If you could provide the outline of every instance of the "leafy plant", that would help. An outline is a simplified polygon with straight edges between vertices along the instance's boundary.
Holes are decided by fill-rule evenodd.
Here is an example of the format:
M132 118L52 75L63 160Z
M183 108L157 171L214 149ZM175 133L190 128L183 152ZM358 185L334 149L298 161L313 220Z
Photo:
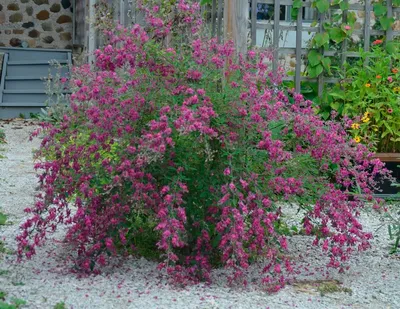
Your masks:
M4 213L0 212L0 225L5 225L7 221L7 217Z
M116 255L123 254L153 255L161 259L160 268L164 268L179 283L210 279L211 268L221 266L233 269L232 279L240 280L253 262L266 262L261 281L276 290L284 285L283 267L290 272L292 268L287 252L287 237L292 234L279 203L290 202L299 206L304 234L315 236L315 241L330 258L328 266L342 269L355 247L360 250L368 249L371 235L363 230L356 217L366 201L373 201L372 194L377 185L376 175L389 176L380 160L371 160L372 155L364 145L354 143L341 122L323 120L313 111L312 104L301 95L277 89L280 79L267 69L265 62L272 56L266 51L249 51L247 55L237 57L232 41L222 45L193 33L194 39L178 49L171 48L176 42L165 43L169 33L153 26L159 23L167 28L171 25L157 19L159 7L146 10L151 25L146 31L137 25L128 30L120 26L104 31L108 45L95 52L96 60L92 67L85 65L78 68L71 83L75 87L71 96L71 110L57 122L42 124L43 142L36 156L41 189L34 206L25 210L32 215L22 226L22 231L18 238L18 254L20 258L33 256L36 246L44 242L47 234L62 224L68 225L66 239L72 246L77 269L87 272L97 271ZM198 4L182 1L173 4L179 32L194 24L199 8Z
M50 66L56 70L54 76L49 73L49 76L45 79L46 85L46 94L48 98L45 103L46 103L46 108L42 108L40 112L33 117L42 121L51 122L57 122L61 120L64 115L68 114L69 110L69 94L70 86L68 82L69 78L64 76L63 71L67 67L71 73L72 69L67 66L62 65L56 61L52 61Z
M6 143L6 138L4 130L3 131L0 127L0 144L2 144Z
M12 297L9 302L4 301L6 300L7 293L3 291L0 291L0 309L18 309L27 304L28 303L24 300L19 298Z
M346 64L345 71L342 82L334 87L328 94L331 98L330 106L334 110L341 116L346 116L354 120L351 125L350 130L356 142L361 142L368 145L379 152L400 152L400 116L400 82L398 46L392 42L387 42L386 47L382 47L382 40L376 40L374 46L370 52L363 52L361 49L361 58L356 62L351 64Z
M56 304L53 309L67 309L67 308L64 302L60 302Z

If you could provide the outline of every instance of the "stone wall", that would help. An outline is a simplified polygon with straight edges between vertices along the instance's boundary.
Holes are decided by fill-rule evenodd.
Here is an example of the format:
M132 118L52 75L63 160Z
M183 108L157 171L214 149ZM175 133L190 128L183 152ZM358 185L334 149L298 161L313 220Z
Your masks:
M18 47L72 49L72 9L71 0L0 0L0 46L7 46Z

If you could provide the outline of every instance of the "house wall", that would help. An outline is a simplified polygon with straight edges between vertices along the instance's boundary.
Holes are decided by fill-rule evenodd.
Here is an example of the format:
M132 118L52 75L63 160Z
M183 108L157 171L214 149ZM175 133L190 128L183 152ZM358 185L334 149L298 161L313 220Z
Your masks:
M0 46L7 46L18 47L72 49L72 32L73 28L72 23L73 18L72 14L72 0L0 0Z

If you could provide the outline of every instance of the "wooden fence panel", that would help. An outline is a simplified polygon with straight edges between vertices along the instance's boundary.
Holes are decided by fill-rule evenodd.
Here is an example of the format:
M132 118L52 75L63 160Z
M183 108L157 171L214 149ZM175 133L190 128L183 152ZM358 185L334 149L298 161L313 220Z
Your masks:
M337 83L341 79L333 77L327 77L322 74L317 78L311 78L307 76L302 76L301 69L304 57L308 54L309 49L303 47L303 34L307 32L312 33L320 33L324 31L322 23L332 16L328 13L322 14L318 14L318 25L314 26L305 25L302 16L302 8L308 8L312 6L312 1L308 0L303 1L296 20L292 21L288 24L282 24L280 21L280 10L282 5L288 7L293 5L293 0L248 0L252 7L249 11L250 41L250 45L254 46L257 42L257 30L261 30L272 32L272 44L264 47L272 49L274 57L272 65L275 72L278 69L280 57L287 55L294 55L296 60L294 76L285 76L284 80L294 81L296 91L300 91L301 81L307 81L318 82L318 93L321 94L325 84L330 83ZM363 29L354 29L352 33L363 38L364 42L363 46L365 51L370 51L371 37L384 36L389 40L400 35L400 31L395 31L390 28L386 30L382 30L372 29L371 22L371 14L373 7L370 0L365 0L359 3L353 3L349 4L349 0L343 0L349 5L346 5L347 9L342 11L342 23L346 24L350 11L364 12L364 25ZM348 51L348 40L344 40L340 47L340 51L332 50L319 50L325 56L338 57L341 68L348 58L357 58L360 56L358 52L352 51ZM218 5L214 5L214 1L212 7L212 23L216 25L217 29L212 31L212 35L217 32L218 41L222 42L222 20L223 0L218 0ZM257 19L257 4L267 4L273 6L273 14L272 19L267 22L259 22ZM295 32L295 47L279 46L280 34L289 31ZM400 7L393 7L392 0L387 0L387 17L390 18L400 13ZM339 5L330 5L329 10L336 10L340 9Z

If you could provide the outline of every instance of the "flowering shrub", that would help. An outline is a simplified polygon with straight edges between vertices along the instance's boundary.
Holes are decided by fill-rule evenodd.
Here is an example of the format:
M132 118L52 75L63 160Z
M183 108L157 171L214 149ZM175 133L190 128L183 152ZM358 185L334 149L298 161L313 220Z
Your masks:
M314 245L320 245L330 258L329 266L342 269L353 251L367 249L371 235L363 230L357 217L366 200L372 201L375 175L387 173L380 161L372 157L363 145L354 143L346 133L347 124L322 120L313 111L310 101L305 101L301 95L281 91L274 86L278 80L265 65L271 54L251 51L237 60L232 44L218 45L215 40L194 40L190 46L175 50L150 39L145 31L136 25L130 30L120 27L104 33L109 37L109 45L96 52L95 67L83 66L75 71L74 92L71 96L71 111L57 124L42 123L44 138L37 156L36 169L42 171L39 178L42 189L34 206L25 210L32 215L22 226L22 233L18 236L20 257L31 257L47 235L61 224L68 225L66 240L75 247L77 265L84 271L95 271L117 254L151 254L162 259L160 265L179 282L191 280L209 280L212 267L223 266L233 270L231 279L240 279L253 261L266 261L261 281L279 290L284 281L283 268L290 272L292 267L286 254L289 231L280 202L292 202L302 210L304 234L315 236ZM359 188L359 194L354 194L354 188Z
M361 57L356 63L347 66L345 72L344 80L341 84L336 86L329 94L333 99L331 107L343 115L356 119L351 126L351 133L357 143L361 142L380 152L400 152L400 146L400 96L400 81L398 47L392 42L387 44L386 48L382 46L383 40L374 40L371 52L362 52ZM367 61L369 65L365 65Z

